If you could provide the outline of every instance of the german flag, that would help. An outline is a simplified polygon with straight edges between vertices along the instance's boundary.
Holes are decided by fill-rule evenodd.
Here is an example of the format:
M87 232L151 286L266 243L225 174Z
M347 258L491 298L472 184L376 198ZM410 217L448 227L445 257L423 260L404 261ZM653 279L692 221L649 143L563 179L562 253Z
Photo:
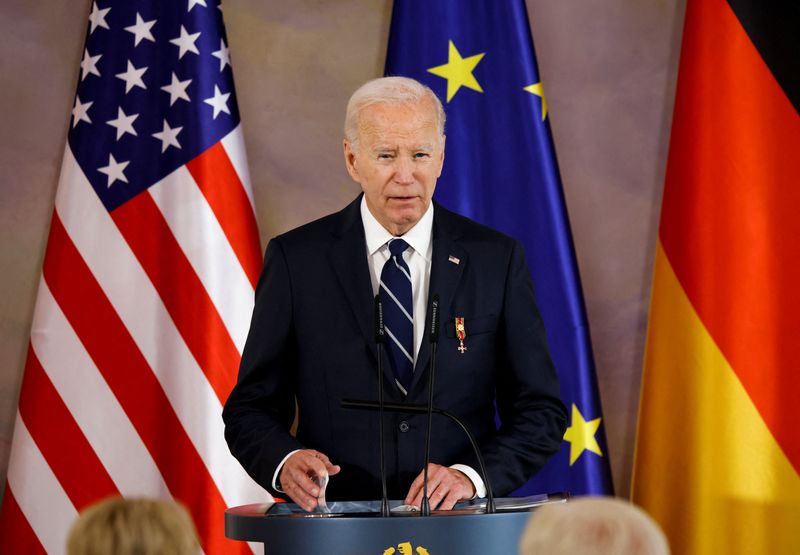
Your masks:
M655 262L632 492L633 500L652 514L668 534L674 553L800 553L800 2L737 0L688 0L670 146Z

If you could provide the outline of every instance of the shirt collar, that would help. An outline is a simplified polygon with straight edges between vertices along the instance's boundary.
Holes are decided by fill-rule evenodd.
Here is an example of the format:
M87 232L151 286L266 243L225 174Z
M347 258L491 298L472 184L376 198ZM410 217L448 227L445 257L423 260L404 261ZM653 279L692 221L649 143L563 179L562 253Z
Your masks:
M433 219L433 205L432 201L422 218L410 229L402 237L414 250L429 262L431 258L432 229ZM370 257L394 237L379 223L368 209L365 197L362 197L360 208L368 253Z

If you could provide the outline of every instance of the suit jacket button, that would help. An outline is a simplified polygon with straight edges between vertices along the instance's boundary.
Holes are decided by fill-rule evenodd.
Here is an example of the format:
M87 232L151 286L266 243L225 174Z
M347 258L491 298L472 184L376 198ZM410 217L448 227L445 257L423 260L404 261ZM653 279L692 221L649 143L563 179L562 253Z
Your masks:
M409 428L409 424L405 421L403 421L399 424L399 428L400 432L404 433L408 432Z

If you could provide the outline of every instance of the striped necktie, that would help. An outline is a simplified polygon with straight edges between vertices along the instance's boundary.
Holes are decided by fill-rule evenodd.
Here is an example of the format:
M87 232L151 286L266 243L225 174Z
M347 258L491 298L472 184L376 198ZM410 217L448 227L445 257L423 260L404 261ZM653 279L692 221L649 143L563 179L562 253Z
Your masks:
M391 255L382 270L380 282L380 295L383 308L385 329L389 339L386 350L395 378L395 382L405 396L411 383L413 375L413 302L411 278L409 268L401 255L409 246L403 239L390 239L388 244Z

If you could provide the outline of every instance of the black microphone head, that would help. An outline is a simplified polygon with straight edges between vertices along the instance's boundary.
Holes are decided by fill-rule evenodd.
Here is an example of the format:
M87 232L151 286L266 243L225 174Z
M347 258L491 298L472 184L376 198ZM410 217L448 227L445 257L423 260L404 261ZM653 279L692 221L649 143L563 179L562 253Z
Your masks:
M383 344L385 341L385 331L382 307L382 303L379 295L376 295L374 299L374 315L375 337L375 344Z
M430 343L438 343L439 331L439 298L438 294L433 294L430 307L431 309L431 317L429 335L429 339Z

